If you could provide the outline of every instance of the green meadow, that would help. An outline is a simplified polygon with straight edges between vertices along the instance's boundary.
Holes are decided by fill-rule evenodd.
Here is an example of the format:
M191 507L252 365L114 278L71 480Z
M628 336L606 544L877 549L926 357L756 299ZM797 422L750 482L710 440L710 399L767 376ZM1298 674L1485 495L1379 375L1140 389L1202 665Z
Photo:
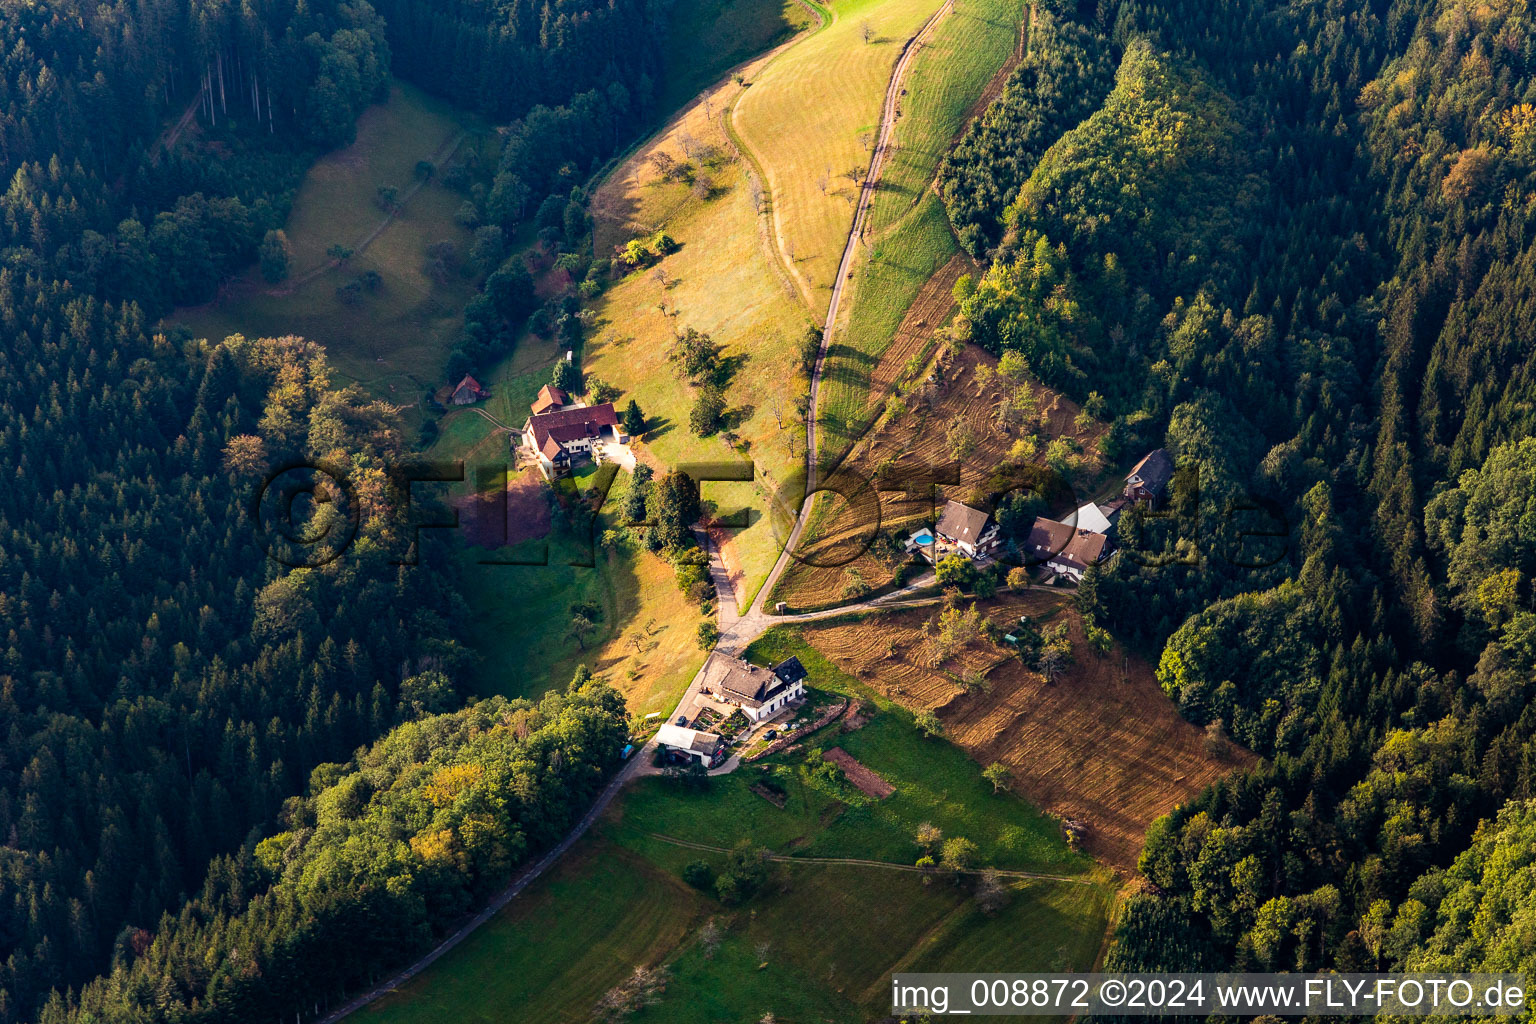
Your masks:
M424 973L361 1015L370 1024L521 1019L585 1024L599 999L639 967L664 969L667 984L658 1001L631 1018L643 1022L758 1022L766 1012L786 1021L863 1021L889 1012L888 977L892 971L1011 971L1086 970L1094 967L1113 908L1113 888L1108 874L1065 846L1055 822L1009 793L994 794L975 763L943 739L923 739L907 713L839 671L791 629L779 628L748 649L756 661L800 656L818 690L860 698L872 715L863 727L843 734L832 726L805 746L840 746L895 787L895 794L877 803L803 773L804 751L774 757L711 780L702 788L655 776L635 780L561 864ZM1007 904L989 915L972 898L973 880L905 871L920 853L913 835L922 821L977 843L976 865L1051 877L1005 877ZM778 855L765 888L746 904L732 908L682 882L682 867L698 859L722 867L725 849L744 841ZM753 789L768 778L783 792L782 808Z
M867 232L834 344L830 347L817 403L822 463L833 464L862 435L883 396L870 394L870 373L924 284L959 250L941 201L931 187L940 161L962 129L989 82L1016 49L1023 12L1020 0L955 0L954 10L942 20L914 60L894 131L894 142L870 208Z
M369 108L358 121L356 142L319 160L306 175L284 229L291 251L289 280L269 285L253 266L233 281L219 300L205 306L179 310L169 319L207 337L301 335L324 345L339 381L357 381L381 398L414 409L425 393L440 385L443 361L462 325L462 310L476 290L476 281L461 265L472 236L454 217L467 196L441 185L439 175L424 181L417 176L417 163L428 160L439 170L453 161L487 169L495 164L494 142L488 126L411 86L396 83L387 101ZM428 248L445 242L453 246L455 264L445 276L429 271ZM337 290L371 272L378 275L378 285L347 302ZM377 202L378 187L394 187L402 200L392 217ZM336 267L327 250L335 244L352 249L354 255Z

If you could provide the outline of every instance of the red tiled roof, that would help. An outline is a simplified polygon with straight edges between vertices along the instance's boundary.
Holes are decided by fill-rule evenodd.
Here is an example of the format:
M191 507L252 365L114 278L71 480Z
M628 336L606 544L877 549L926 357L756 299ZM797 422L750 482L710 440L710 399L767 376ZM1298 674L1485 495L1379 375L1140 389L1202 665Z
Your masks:
M568 394L561 389L552 385L547 384L541 388L536 399L531 406L533 414L538 415L568 405L570 401Z
M525 425L525 431L531 430L536 448L547 453L548 444L551 440L561 445L585 438L597 438L604 427L618 428L618 417L611 402L594 406L562 409L531 416Z
M483 393L483 389L475 379L470 375L467 374L454 389L453 394L455 397L467 389L477 395Z

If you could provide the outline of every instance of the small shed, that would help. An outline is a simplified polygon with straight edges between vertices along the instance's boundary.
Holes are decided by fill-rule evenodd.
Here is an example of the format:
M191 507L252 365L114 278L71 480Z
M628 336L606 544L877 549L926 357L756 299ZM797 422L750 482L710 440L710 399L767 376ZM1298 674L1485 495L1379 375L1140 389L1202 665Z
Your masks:
M458 406L467 405L488 397L488 393L481 386L471 375L466 375L453 390L450 399L451 404Z
M718 735L671 724L663 724L658 730L656 737L657 743L668 750L682 752L697 760L706 768L713 767L717 759L724 751L723 739Z

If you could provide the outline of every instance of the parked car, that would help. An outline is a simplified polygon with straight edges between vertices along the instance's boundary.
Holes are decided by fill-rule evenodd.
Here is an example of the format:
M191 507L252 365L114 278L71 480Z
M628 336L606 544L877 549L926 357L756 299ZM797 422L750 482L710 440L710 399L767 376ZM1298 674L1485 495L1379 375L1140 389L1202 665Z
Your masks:
M765 739L770 740L776 739L778 735L777 729L768 729L765 734Z

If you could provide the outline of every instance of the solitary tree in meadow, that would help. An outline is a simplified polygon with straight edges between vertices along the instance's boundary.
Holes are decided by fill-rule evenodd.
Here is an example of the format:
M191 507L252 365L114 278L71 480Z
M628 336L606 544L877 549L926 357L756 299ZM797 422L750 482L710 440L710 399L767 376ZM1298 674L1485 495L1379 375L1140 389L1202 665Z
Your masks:
M579 649L585 651L584 638L596 629L596 624L584 614L578 613L572 616L566 631L566 635L577 640Z
M978 851L976 845L971 841L963 837L954 837L945 841L941 850L940 864L946 870L953 873L958 873L967 869L973 862Z
M267 231L258 250L260 272L266 281L274 284L284 280L290 275L290 247L285 234L280 228Z
M992 762L983 772L983 777L994 785L994 794L1007 788L1012 778L1011 770L1001 762Z
M626 433L635 436L644 435L646 428L646 419L640 407L635 399L631 397L622 414L621 421Z

